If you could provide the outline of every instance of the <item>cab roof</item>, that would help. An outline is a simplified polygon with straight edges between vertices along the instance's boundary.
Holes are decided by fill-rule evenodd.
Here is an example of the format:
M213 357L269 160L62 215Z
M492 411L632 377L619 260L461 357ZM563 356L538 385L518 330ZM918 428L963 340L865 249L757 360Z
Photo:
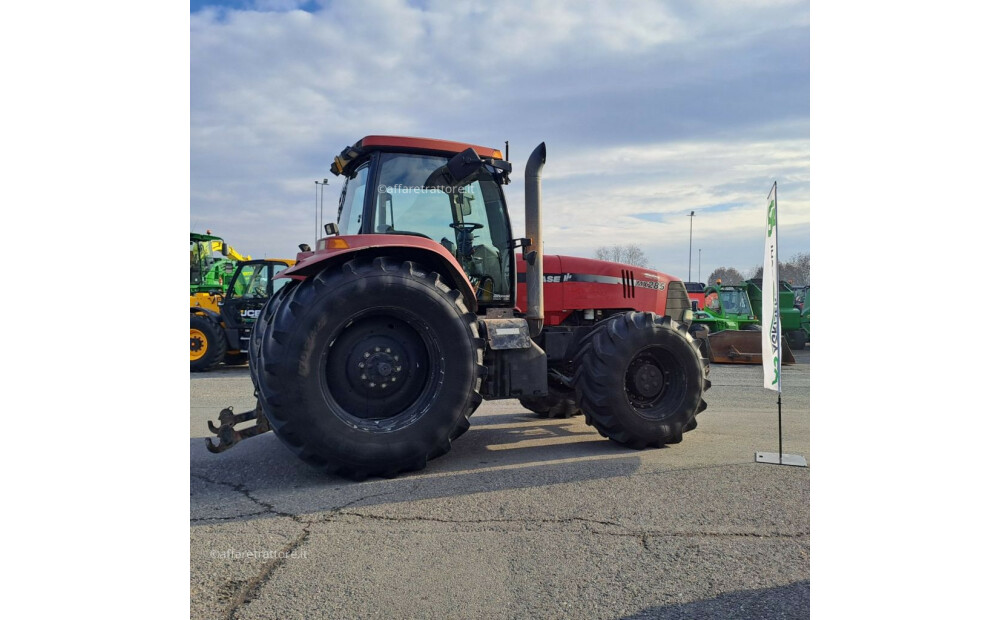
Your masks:
M336 175L342 174L346 170L352 169L351 163L366 154L375 151L384 150L443 154L454 155L471 148L482 158L499 160L503 158L503 153L498 149L467 143L437 139L413 137L378 135L370 135L364 137L352 146L348 146L335 159L331 167L331 172Z
M355 146L363 150L391 149L400 149L422 151L444 152L454 154L473 148L480 157L493 158L502 158L502 154L499 150L483 146L459 142L436 139L414 137L371 135L361 139Z

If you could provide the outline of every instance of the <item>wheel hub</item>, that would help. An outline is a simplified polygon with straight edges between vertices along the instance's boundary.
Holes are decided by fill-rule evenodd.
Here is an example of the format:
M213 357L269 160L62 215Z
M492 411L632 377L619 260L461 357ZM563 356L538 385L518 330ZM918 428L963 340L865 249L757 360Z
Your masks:
M191 361L196 361L201 359L207 352L206 343L206 339L203 333L199 330L191 329L190 336L190 357Z
M399 344L382 337L373 337L364 340L357 345L352 352L349 363L354 372L349 374L352 385L357 389L372 396L393 394L398 390L410 373L408 356Z
M626 374L626 389L629 399L637 407L647 407L653 404L663 393L667 383L664 371L661 366L653 356L643 355L634 360L630 365Z
M404 322L390 315L375 315L356 320L331 342L327 363L327 386L331 396L348 415L367 420L377 420L390 418L402 412L417 399L425 387L431 362L425 345L418 333Z
M659 369L650 364L646 363L639 367L635 374L635 378L636 388L639 394L648 398L657 395L663 384L663 376Z

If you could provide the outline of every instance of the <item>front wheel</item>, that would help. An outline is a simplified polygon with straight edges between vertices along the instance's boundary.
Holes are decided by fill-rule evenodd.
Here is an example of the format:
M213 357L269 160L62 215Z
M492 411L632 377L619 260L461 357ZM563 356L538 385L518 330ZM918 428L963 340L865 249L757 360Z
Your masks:
M702 393L710 387L704 362L691 337L679 323L652 313L628 312L608 319L593 330L583 342L573 382L579 403L588 423L596 428L602 435L631 448L659 447L681 441L683 433L696 427L695 416L707 407Z
M190 371L199 372L207 370L221 363L225 354L224 335L217 322L204 315L192 314L190 324Z

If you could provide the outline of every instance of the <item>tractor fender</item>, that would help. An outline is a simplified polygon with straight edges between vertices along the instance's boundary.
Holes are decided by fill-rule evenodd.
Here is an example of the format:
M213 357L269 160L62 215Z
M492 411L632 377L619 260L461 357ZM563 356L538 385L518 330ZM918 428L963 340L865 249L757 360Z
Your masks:
M201 314L211 318L217 323L221 324L223 320L221 314L209 309L202 307L194 306L190 306L191 314Z
M363 234L329 237L319 240L317 251L309 255L299 254L300 260L293 266L276 275L274 279L285 278L303 280L311 278L330 266L336 266L358 257L372 258L383 256L404 260L411 260L437 272L449 286L459 291L470 311L475 312L478 305L475 292L467 276L453 254L438 242L422 237L398 234Z

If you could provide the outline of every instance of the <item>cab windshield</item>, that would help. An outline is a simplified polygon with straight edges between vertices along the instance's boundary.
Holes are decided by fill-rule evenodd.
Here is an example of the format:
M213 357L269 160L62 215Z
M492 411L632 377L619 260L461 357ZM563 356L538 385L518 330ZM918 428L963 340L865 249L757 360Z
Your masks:
M364 164L355 171L345 182L341 195L338 216L338 227L343 235L360 234L364 198L369 168L368 164Z
M251 297L264 298L268 296L267 291L267 284L269 280L268 267L266 264L256 264L254 265L244 265L233 280L232 293L233 298Z
M290 280L284 279L273 281L274 276L287 268L287 265L274 263L253 263L242 265L232 281L230 298L234 299L247 298L266 299Z
M751 314L751 310L747 293L741 289L724 289L720 291L720 296L723 307L727 314Z
M476 289L479 300L487 303L491 301L503 302L510 299L510 252L508 248L510 233L501 192L491 174L485 171L468 184L460 187L449 187L433 181L447 163L447 158L422 155L387 153L380 160L371 226L372 233L414 235L428 238L439 243L458 260Z

